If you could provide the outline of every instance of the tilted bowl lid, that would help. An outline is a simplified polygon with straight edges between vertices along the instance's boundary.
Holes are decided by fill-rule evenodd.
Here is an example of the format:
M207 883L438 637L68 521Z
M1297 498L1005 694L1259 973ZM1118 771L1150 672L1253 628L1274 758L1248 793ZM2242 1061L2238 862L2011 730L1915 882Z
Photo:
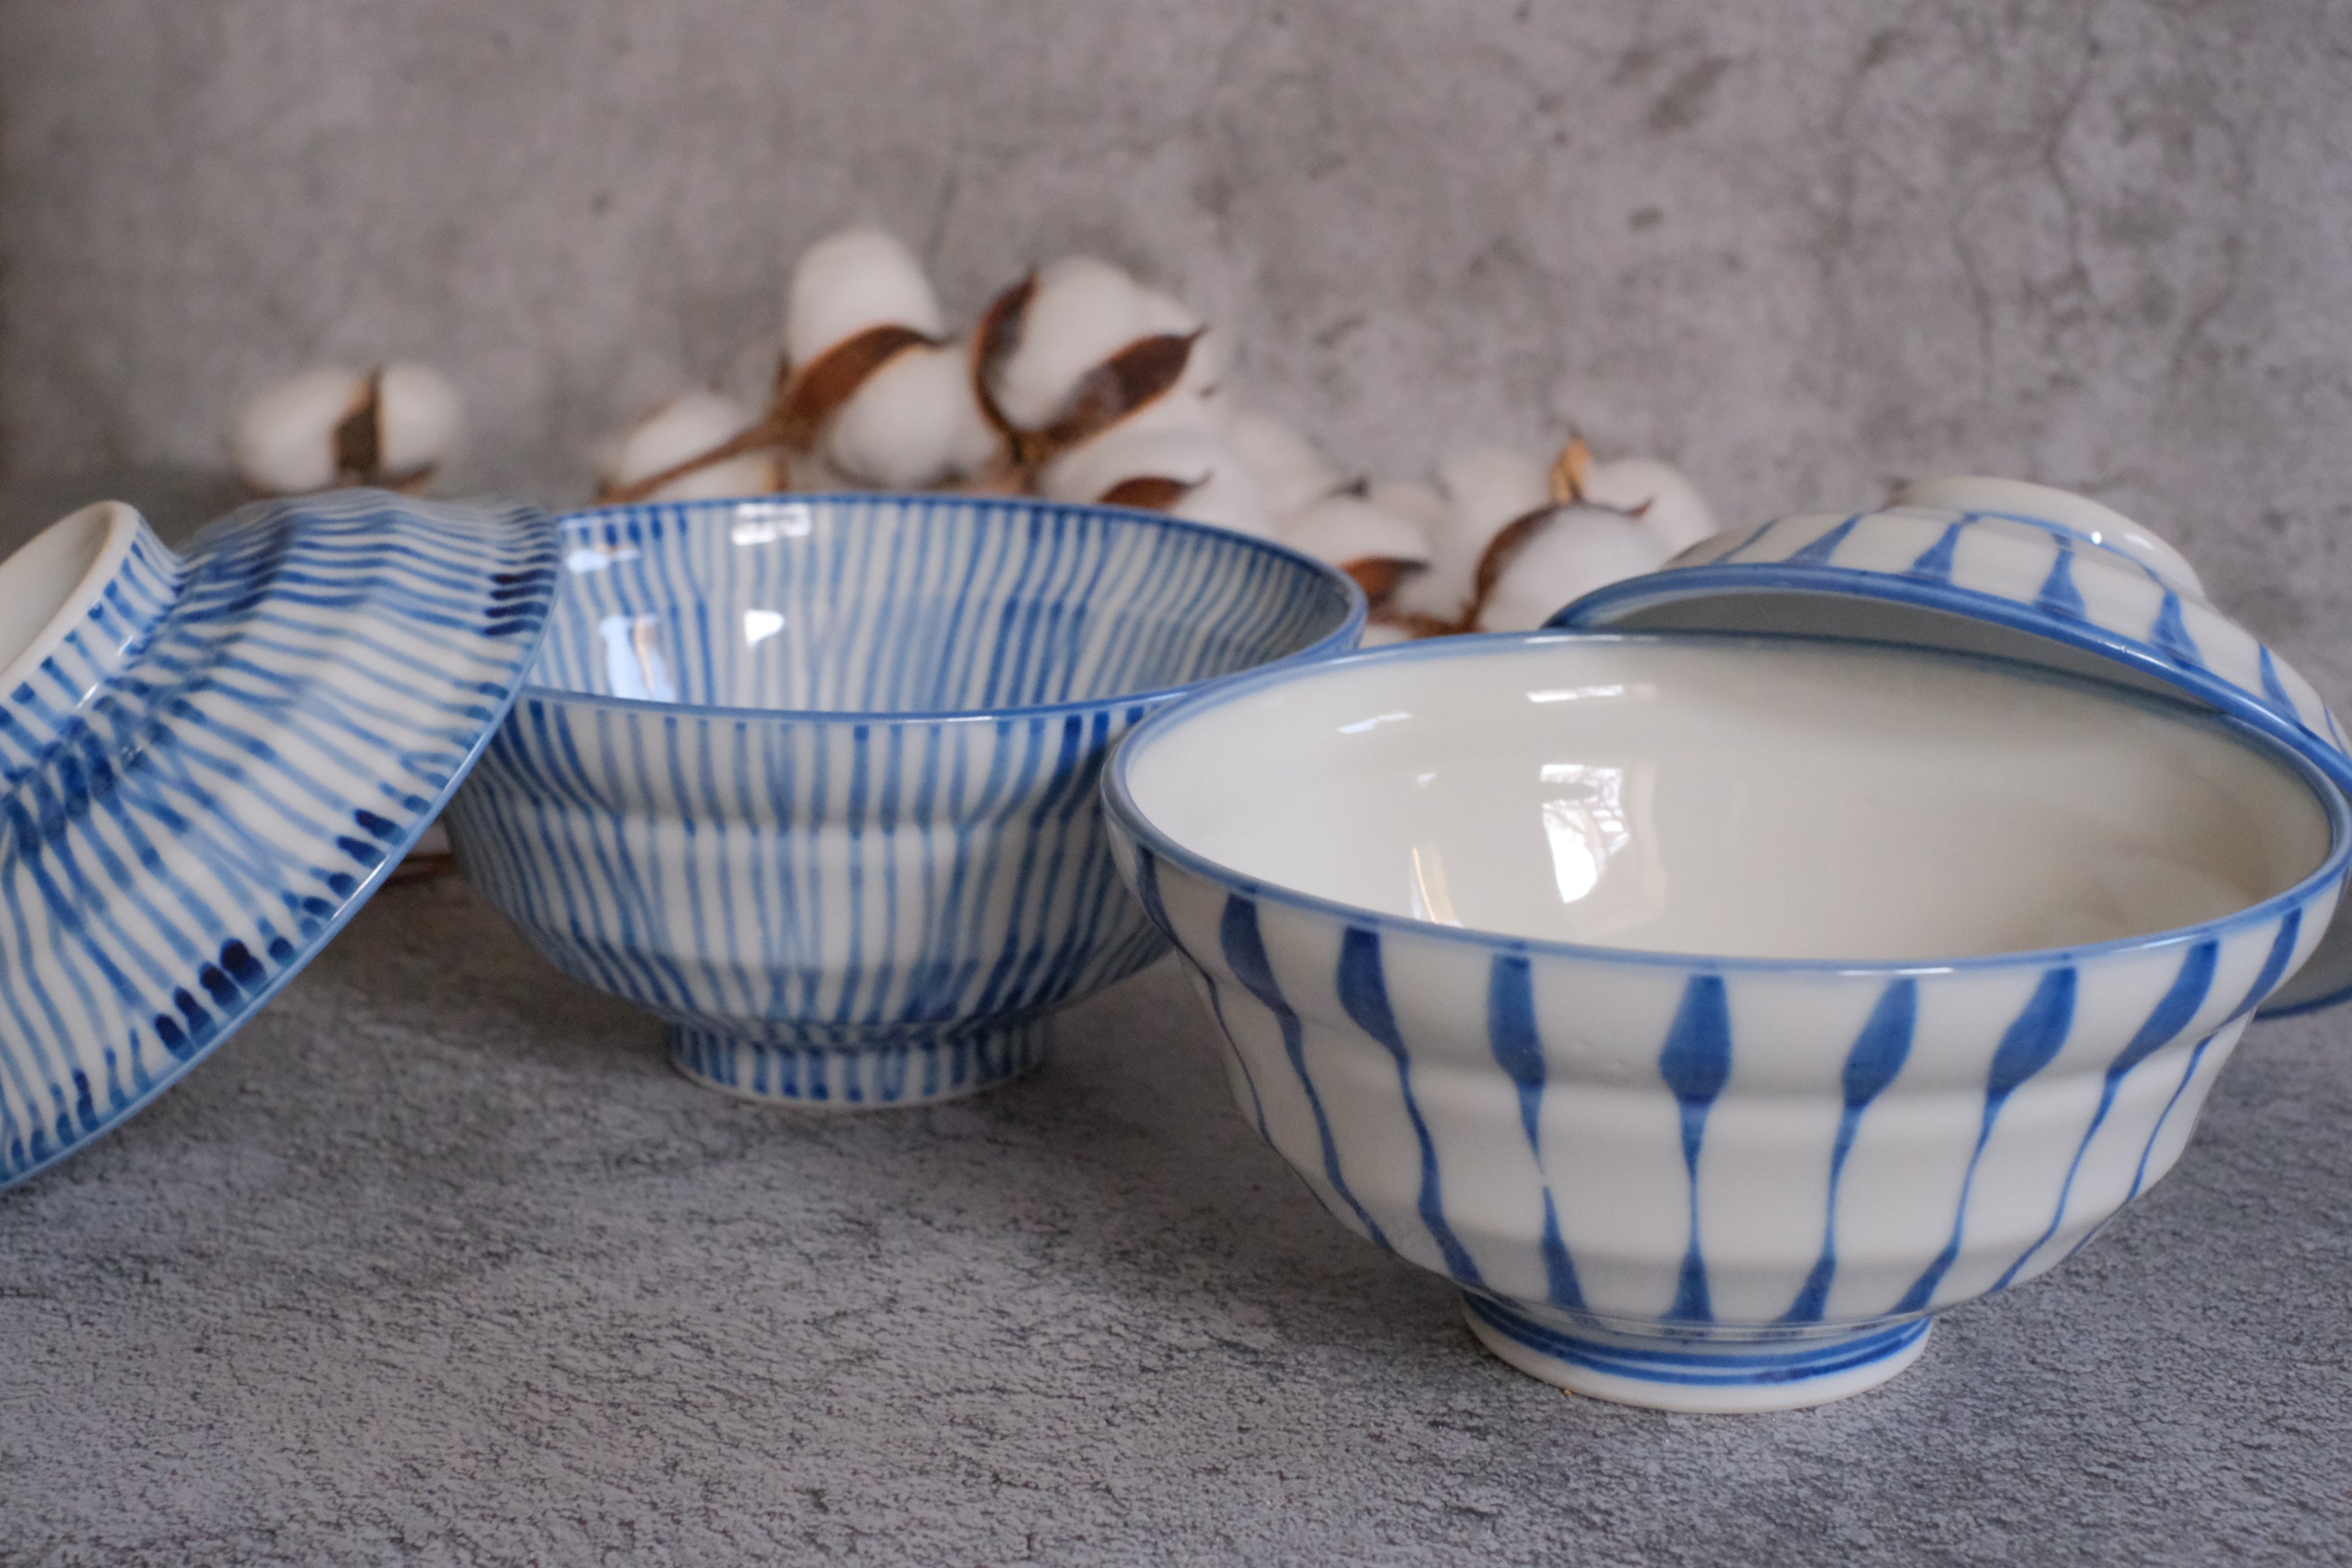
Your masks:
M152 1100L241 1025L331 938L436 815L510 705L543 634L556 579L553 521L525 506L458 507L359 489L254 505L211 524L175 552L129 506L107 501L71 515L0 563L0 1188L72 1154Z
M1916 481L1880 511L1797 515L1701 542L1655 573L1609 584L1561 609L1548 625L1561 628L1638 630L1695 629L1837 636L2006 657L2189 700L2240 720L2291 746L2352 796L2352 755L2345 730L2308 682L2282 658L2209 602L2192 567L2171 545L2109 508L2063 490L2011 479L1957 477ZM2352 1000L2352 905L2344 907L2302 970L2259 1011L2266 1017Z

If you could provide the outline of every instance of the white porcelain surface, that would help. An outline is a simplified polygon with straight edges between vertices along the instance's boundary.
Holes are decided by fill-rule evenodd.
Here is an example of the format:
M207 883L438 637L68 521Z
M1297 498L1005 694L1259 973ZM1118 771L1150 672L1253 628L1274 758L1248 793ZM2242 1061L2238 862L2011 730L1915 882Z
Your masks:
M1139 726L1105 774L1119 866L1179 949L1223 1031L1236 1102L1344 1224L1461 1285L1477 1334L1520 1368L1595 1395L1678 1409L1741 1410L1818 1404L1880 1383L1916 1357L1931 1313L2051 1268L2179 1156L2206 1093L2253 1008L2306 957L2338 900L2352 844L2352 812L2298 756L2252 730L2140 698L1948 656L1902 652L1865 674L1845 646L1552 634L1419 644L1240 681ZM1425 834L1445 861L1443 901L1415 862ZM2053 929L2082 931L2065 944L2017 952Z
M2343 792L2352 795L2352 743L2321 696L2288 661L2203 597L2195 574L2170 546L2139 525L2085 498L2018 480L1960 476L1918 481L1881 511L1801 514L1722 533L1685 552L1656 574L1604 586L1559 610L1550 626L1586 630L1756 632L1841 637L1995 655L2190 700L2263 730L2304 754ZM2352 919L2329 932L2303 971L2263 1006L2266 1016L2352 1000Z
M1909 482L1897 490L1889 504L1979 513L2032 517L2063 525L2096 544L2127 554L2170 584L2202 599L2204 592L2200 578L2185 556L2151 529L2103 504L2070 491L2019 479L1987 476L1937 476Z
M122 502L102 501L81 509L45 529L0 563L0 693L16 689L63 642L102 592L144 524L136 511Z
M1616 645L1605 641L1569 652L1538 642L1483 658L1369 665L1201 714L1183 744L1140 752L1128 778L1139 809L1178 841L1245 876L1382 912L1546 940L1748 957L1929 960L2104 942L2212 920L2284 890L2314 869L2327 851L2327 819L2304 783L2188 715L2011 668L1926 653L1828 645Z

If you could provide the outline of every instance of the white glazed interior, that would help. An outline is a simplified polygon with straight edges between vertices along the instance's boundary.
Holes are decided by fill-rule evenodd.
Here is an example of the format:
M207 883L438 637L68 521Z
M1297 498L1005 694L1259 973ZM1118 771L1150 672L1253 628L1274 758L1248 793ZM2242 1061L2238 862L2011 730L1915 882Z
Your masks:
M1230 532L1129 513L1014 500L879 495L814 496L590 511L567 521L565 570L534 684L603 697L752 710L907 714L980 711L1107 700L1175 688L1286 658L1342 631L1353 612L1347 587L1329 570Z
M50 525L0 563L0 695L13 690L36 669L88 609L140 527L139 513L124 503L105 500L84 508Z
M1943 654L1822 642L1571 637L1341 662L1209 703L1158 733L1127 763L1137 809L1177 843L1249 878L1358 907L1507 934L1639 950L1754 958L1916 961L2040 950L2151 934L2220 917L2285 890L2316 868L2330 849L2327 818L2306 784L2201 716L2099 686Z

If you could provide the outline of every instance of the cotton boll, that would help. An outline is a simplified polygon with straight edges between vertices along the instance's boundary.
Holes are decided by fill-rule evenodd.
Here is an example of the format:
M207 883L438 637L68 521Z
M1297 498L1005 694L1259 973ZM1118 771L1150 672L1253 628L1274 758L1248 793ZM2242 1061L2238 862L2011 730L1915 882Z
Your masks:
M1175 387L1139 407L1116 423L1115 428L1123 433L1174 432L1216 438L1222 423L1215 400L1186 388L1181 381Z
M1172 516L1262 538L1272 538L1272 525L1262 496L1244 468L1229 454L1222 453L1206 479L1185 494L1170 510Z
M1480 616L1479 629L1489 631L1531 630L1541 626L1558 610L1585 594L1608 584L1656 570L1670 553L1661 541L1638 520L1601 506L1572 505L1560 508L1531 535L1505 566Z
M916 489L980 471L998 449L998 439L971 394L966 350L960 344L936 348L914 347L900 352L870 374L834 416L826 427L822 449L832 465L863 485L887 489Z
M1584 499L1625 511L1641 509L1639 521L1663 543L1670 556L1717 532L1717 523L1710 507L1693 483L1676 468L1661 460L1637 458L1593 463L1584 470L1582 484Z
M1265 416L1231 410L1221 418L1219 433L1226 447L1242 462L1261 491L1270 513L1278 520L1305 510L1340 488L1344 479L1303 436L1278 421Z
M1353 496L1333 495L1277 521L1275 536L1285 543L1336 566L1360 561L1391 561L1421 563L1430 559L1430 546L1417 525L1411 520Z
M1446 500L1433 487L1414 481L1383 480L1371 482L1365 497L1372 505L1412 521L1425 539L1436 539L1453 528L1453 512Z
M348 370L322 368L299 374L268 387L247 403L236 421L232 439L236 466L245 481L259 493L279 495L299 494L332 488L339 480L339 466L335 435L338 426L364 405L368 396L368 377Z
M1488 538L1506 524L1551 501L1549 468L1543 461L1501 447L1482 444L1457 447L1446 454L1438 466L1438 480L1461 523Z
M807 366L833 347L861 331L881 325L903 326L934 338L943 335L943 317L935 294L913 253L893 235L872 227L855 227L820 240L804 251L796 264L789 289L785 324L785 349L793 366Z
M1444 621L1455 620L1467 610L1479 562L1492 538L1509 522L1551 503L1549 469L1542 462L1501 447L1480 444L1454 447L1439 462L1438 476L1447 505L1444 524L1430 530L1432 552L1428 568L1404 582L1390 603L1397 610Z
M1047 499L1064 501L1093 501L1125 479L1149 477L1168 479L1192 487L1205 483L1221 463L1231 461L1214 438L1203 431L1141 430L1121 426L1063 453L1046 466L1039 477L1039 489Z
M1130 479L1164 479L1189 488L1167 510L1175 516L1266 537L1271 531L1263 499L1243 465L1205 431L1137 429L1124 424L1066 452L1047 466L1040 477L1042 492L1051 500L1093 502Z
M709 452L752 426L758 416L747 405L715 391L695 390L677 395L607 443L599 456L599 479L608 489L637 482ZM654 492L648 500L681 500L771 493L780 489L782 477L772 456L751 453L688 473Z
M1081 377L1135 341L1154 334L1153 311L1143 289L1125 271L1097 258L1079 255L1056 261L1039 270L1023 321L1017 345L996 370L991 387L999 407L1014 426L1042 429L1060 413Z
M378 468L381 474L394 479L439 468L454 455L462 420L462 404L453 385L439 371L423 363L398 362L386 365L377 375Z

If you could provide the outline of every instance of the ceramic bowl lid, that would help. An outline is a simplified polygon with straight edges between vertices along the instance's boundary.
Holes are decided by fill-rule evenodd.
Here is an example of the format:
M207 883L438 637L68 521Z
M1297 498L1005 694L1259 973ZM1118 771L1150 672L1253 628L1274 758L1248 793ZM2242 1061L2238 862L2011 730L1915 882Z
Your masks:
M2352 760L2345 731L2306 680L2259 640L2209 603L2195 572L2175 549L2113 510L2068 492L2006 479L1951 478L1916 482L1881 511L1796 516L1706 540L1653 574L1602 587L1563 609L1549 623L1552 627L1728 630L1830 635L2000 655L2195 700L2263 730L2299 751L2352 795ZM2269 1017L2352 999L2352 908L2345 910L2301 971L2260 1012Z
M110 1130L205 1057L326 943L439 809L509 707L541 639L556 582L553 521L527 507L459 508L362 489L255 505L212 524L175 553L126 505L104 502L67 518L0 564L0 1188L17 1183Z

